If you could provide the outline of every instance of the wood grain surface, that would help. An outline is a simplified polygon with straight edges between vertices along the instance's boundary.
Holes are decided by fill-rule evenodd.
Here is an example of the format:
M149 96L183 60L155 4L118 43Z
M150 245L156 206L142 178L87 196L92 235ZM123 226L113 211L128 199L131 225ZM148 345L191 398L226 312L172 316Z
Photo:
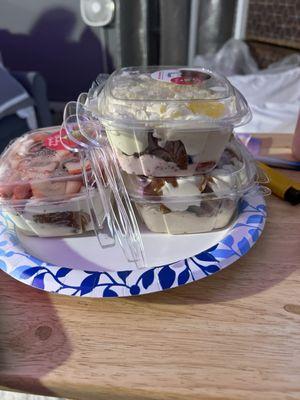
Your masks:
M116 299L101 299L73 298L45 293L19 283L4 273L0 273L0 386L4 389L17 390L82 400L160 400L164 399L231 400L296 400L300 399L300 206L293 206L271 195L267 200L268 208L268 219L261 239L247 255L231 266L211 277L173 290L134 298ZM285 172L299 180L300 173Z

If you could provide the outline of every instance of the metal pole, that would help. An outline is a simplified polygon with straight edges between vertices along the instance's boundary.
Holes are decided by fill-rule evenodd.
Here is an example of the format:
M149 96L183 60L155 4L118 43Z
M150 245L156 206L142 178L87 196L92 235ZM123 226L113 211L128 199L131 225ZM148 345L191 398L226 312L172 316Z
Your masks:
M234 38L237 39L245 39L247 21L248 9L249 4L249 0L238 0L236 12L235 22L234 33Z
M197 32L199 9L199 0L192 0L191 6L190 17L190 24L189 37L188 58L188 65L192 66L196 54L197 42Z

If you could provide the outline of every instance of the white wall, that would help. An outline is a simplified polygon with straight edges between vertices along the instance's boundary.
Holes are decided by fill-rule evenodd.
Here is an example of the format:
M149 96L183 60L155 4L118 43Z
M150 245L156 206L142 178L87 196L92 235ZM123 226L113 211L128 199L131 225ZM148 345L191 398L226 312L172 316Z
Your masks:
M77 16L77 22L70 38L77 41L85 26L80 16L80 0L0 0L0 29L4 29L8 30L12 33L29 33L32 28L41 15L50 10L57 7L61 7L71 11Z

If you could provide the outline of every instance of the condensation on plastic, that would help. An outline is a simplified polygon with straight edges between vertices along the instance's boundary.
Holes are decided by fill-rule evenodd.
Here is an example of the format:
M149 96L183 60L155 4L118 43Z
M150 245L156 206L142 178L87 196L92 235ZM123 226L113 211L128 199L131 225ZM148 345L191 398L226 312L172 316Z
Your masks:
M68 103L65 108L63 125L68 137L75 145L74 151L79 152L84 174L84 179L87 190L87 199L89 207L91 219L94 225L94 230L99 242L102 247L114 245L116 238L128 260L135 262L137 267L141 268L145 266L145 259L143 245L137 221L120 172L118 167L118 163L105 138L101 133L101 126L99 122L85 106L86 94L81 94L77 102ZM85 166L88 161L90 163L93 176L98 188L99 195L105 211L107 230L105 231L97 218L97 214L91 195L90 179L87 175ZM111 195L107 196L107 188L111 190ZM62 139L62 143L66 146L66 142Z

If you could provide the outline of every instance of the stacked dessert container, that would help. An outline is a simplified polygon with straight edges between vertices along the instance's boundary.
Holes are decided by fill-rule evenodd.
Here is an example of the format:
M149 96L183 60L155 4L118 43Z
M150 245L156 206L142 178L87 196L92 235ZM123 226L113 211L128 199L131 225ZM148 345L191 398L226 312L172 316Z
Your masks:
M171 234L198 233L223 228L229 223L236 211L239 200L246 192L254 188L256 181L256 170L255 163L239 142L233 137L233 129L248 122L251 116L250 110L244 98L230 83L226 78L203 68L165 67L134 67L121 69L112 74L104 84L95 83L88 95L88 108L98 119L120 166L128 193L142 220L150 231Z
M79 154L65 148L61 141L61 126L32 130L10 143L0 159L0 210L15 223L16 227L27 235L44 237L80 235L94 230L87 201L87 192L84 182L82 166ZM87 163L85 169L91 185L90 196L93 200L95 210L101 225L105 218L105 211L98 194L98 189L91 176L91 165ZM109 196L110 190L106 189L106 195Z

